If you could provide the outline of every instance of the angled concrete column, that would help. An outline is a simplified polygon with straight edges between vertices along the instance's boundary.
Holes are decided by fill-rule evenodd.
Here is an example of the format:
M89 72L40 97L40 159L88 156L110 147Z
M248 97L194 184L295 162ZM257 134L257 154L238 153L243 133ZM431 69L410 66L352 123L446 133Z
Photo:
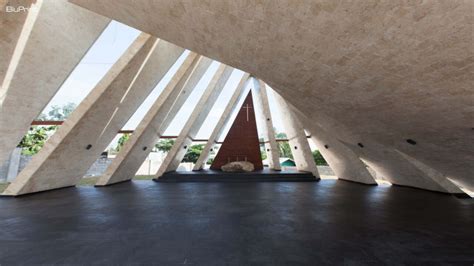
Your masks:
M342 142L348 147L358 154L363 161L380 176L394 185L406 186L440 192L449 193L445 188L435 181L425 172L418 167L397 151L373 141L365 140L361 138L361 142L364 146L364 148L360 148L354 143Z
M19 170L21 158L21 154L22 150L21 148L15 148L12 153L10 157L10 160L7 175L6 179L10 182L17 176Z
M397 152L406 159L412 164L429 177L440 186L447 192L453 194L469 196L464 192L458 186L448 179L446 176L425 164L406 154L400 151L396 150L396 152Z
M293 113L290 107L282 97L278 93L274 92L274 96L279 107L282 120L285 128L285 132L287 136L296 165L296 166L299 171L310 172L318 179L320 178L315 161L314 160L304 129L301 123Z
M221 64L201 97L191 115L188 119L175 142L171 150L167 154L159 169L156 174L156 178L161 177L165 172L174 171L177 169L183 158L189 146L192 142L213 106L214 103L221 92L232 72L234 68Z
M274 130L272 117L270 109L266 86L264 82L260 80L254 79L254 88L255 94L253 94L255 99L255 103L258 109L261 110L262 114L256 116L260 121L260 123L263 127L263 132L265 147L270 168L277 171L281 170L279 158L279 149L277 144Z
M24 43L27 39L32 27L36 19L42 0L38 1L32 5L33 0L16 0L5 2L4 5L0 4L0 51L2 51L0 54L0 85L3 81L11 60L15 52L17 58L22 52L25 45L17 45L21 35L22 43ZM16 11L24 7L29 8L28 11L12 12L12 9Z
M373 176L370 174L365 165L355 153L347 146L328 134L325 130L314 123L295 108L291 106L292 111L298 118L304 126L311 134L311 138L318 149L338 178L340 179L372 185L376 185L377 184Z
M96 186L102 186L109 185L124 181L131 180L158 140L168 127L180 109L210 65L213 60L190 53L148 112L139 124L129 139L103 175L97 181Z
M219 120L211 134L196 163L193 168L193 171L198 171L202 169L207 161L208 161L210 152L212 151L217 141L221 136L223 132L225 126L231 118L231 115L237 107L237 105L240 100L240 98L244 96L243 93L249 78L249 74L245 73L241 79L222 114Z
M44 0L40 8L39 13L28 37L21 55L16 61L13 57L0 91L0 162L4 162L15 147L28 130L32 121L39 115L54 95L110 21L111 20L74 5L64 0Z
M83 176L97 158L127 121L143 100L165 74L183 50L164 42L165 46L157 57L153 55L158 41L153 37L147 34L141 34L72 114L51 138L20 174L14 182L5 190L4 194L11 195L18 195L75 185ZM162 55L166 59L161 61L149 63L151 58L158 60ZM151 83L149 78L157 76ZM172 54L171 59L167 54Z

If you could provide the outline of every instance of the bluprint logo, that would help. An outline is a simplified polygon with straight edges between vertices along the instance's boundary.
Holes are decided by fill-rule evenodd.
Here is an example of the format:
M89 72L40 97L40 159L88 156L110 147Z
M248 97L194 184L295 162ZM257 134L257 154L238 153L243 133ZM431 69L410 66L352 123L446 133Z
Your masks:
M37 0L29 1L23 1L26 2L26 5L20 5L12 6L14 5L9 5L8 0L0 0L0 8L1 6L3 10L8 13L14 13L27 12L31 9L35 8L35 5L33 5L36 1Z

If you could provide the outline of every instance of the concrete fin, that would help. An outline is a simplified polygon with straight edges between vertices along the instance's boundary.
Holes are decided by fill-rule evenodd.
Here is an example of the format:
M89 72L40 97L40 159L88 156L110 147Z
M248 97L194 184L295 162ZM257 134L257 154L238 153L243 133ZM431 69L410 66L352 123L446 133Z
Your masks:
M265 144L264 144L270 168L277 171L281 170L279 155L279 148L276 140L273 123L272 115L270 110L269 101L267 93L267 89L266 85L262 80L254 79L254 92L255 103L256 109L261 112L256 114L260 125L262 125L264 140Z
M146 65L158 42L155 38L147 34L141 34L114 65L111 69L58 130L47 142L42 149L4 192L4 194L17 195L71 186L75 185L82 177L97 158L141 103L140 98L145 98L153 87L141 87L134 90L135 95L125 98L130 88L140 75L144 65ZM180 54L178 53L169 65L168 69ZM163 70L161 75L165 74L167 69ZM105 129L98 125L107 125ZM183 48L177 48L181 53ZM107 121L113 121L109 126Z
M192 144L192 140L198 132L204 121L211 110L214 103L223 89L234 68L221 64L209 83L207 87L198 102L190 117L189 117L174 144L172 148L167 154L159 169L155 175L158 178L166 172L175 171L184 157L188 147Z
M163 91L139 124L130 138L105 172L97 181L96 186L104 186L126 181L132 179L135 174L141 165L153 148L156 142L169 125L198 82L209 66L211 62L209 59L199 56L194 53L190 53L176 72Z
M242 77L233 94L222 114L219 120L209 138L198 159L194 166L193 171L198 171L202 169L208 160L210 153L215 147L215 143L221 136L223 132L225 125L230 121L231 115L237 107L238 103L243 96L243 92L249 79L249 74L245 73Z
M274 96L279 107L280 113L285 129L285 130L298 171L306 172L310 172L318 179L320 178L315 161L314 161L310 147L303 127L301 123L298 119L293 113L290 107L282 97L278 93L274 92Z

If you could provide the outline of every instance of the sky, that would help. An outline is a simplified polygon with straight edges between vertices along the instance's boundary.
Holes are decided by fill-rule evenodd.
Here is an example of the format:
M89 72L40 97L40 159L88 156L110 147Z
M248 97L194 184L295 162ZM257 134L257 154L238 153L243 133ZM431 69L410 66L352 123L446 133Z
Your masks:
M140 33L140 31L115 21L112 21L74 70L42 113L46 113L55 105L61 106L66 104L72 102L78 105L96 85ZM203 76L190 96L178 113L174 120L166 131L164 135L178 135L197 103L201 95L219 66L219 62L214 61ZM244 73L242 71L235 69L226 84L200 130L196 138L205 139L209 137L238 83ZM123 129L135 129L151 106L156 100L173 75L182 63L186 55L190 51L186 51L177 61L127 123ZM284 132L284 128L281 121L279 111L273 98L273 93L270 87L268 95L273 122L277 132ZM249 82L245 92L247 93L254 82ZM262 125L257 123L258 130L260 135ZM230 128L231 124L226 125L226 131ZM237 113L233 113L231 122ZM240 105L245 97L241 97ZM117 138L111 143L116 142Z

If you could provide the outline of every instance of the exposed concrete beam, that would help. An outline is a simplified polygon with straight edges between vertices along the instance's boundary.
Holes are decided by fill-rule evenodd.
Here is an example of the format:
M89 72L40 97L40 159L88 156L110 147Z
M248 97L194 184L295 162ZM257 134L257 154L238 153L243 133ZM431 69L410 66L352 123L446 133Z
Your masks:
M192 143L192 139L195 137L213 106L214 103L223 89L234 68L221 64L201 97L191 115L188 119L175 142L171 150L167 154L155 176L158 178L162 176L165 172L174 171L177 169L183 158L188 148Z
M171 67L183 51L183 49L163 41L159 41L147 34L142 33L120 58L92 91L38 153L16 179L7 189L4 194L11 195L18 195L75 185L83 176L101 153L115 136L117 131L121 129L146 97Z
M23 52L24 44L28 38L39 11L41 5L43 1L41 0L37 1L32 6L33 0L14 0L3 3L5 4L0 6L0 50L2 51L0 54L0 85L3 82L14 53L17 61L19 56ZM29 8L28 11L12 12L11 9L17 10L24 7ZM19 45L16 43L22 43Z
M315 162L313 158L311 150L303 127L301 123L293 113L290 107L282 97L278 93L274 92L274 96L277 103L279 107L281 117L285 128L285 132L289 141L289 143L298 171L309 172L313 174L317 179L320 179L319 173Z
M353 151L335 138L330 136L323 128L319 127L316 123L312 123L310 119L305 116L300 112L291 106L293 112L304 125L309 132L310 132L311 138L318 149L338 178L355 182L372 185L377 184L373 176L370 174L365 165Z
M221 136L223 132L225 125L230 121L231 115L237 107L238 103L243 96L243 92L249 79L249 74L245 73L242 77L233 94L230 99L219 120L211 134L196 163L193 168L193 171L198 171L202 169L209 158L209 154L213 149L216 143Z
M258 79L254 79L254 88L255 94L253 94L255 101L256 107L262 112L260 115L256 115L263 127L264 144L270 168L277 171L281 170L279 158L279 148L276 139L273 125L273 121L270 109L266 86L264 82Z
M110 19L98 15L69 3L64 0L44 0L40 8L39 13L33 26L20 57L10 65L0 92L0 162L4 162L28 130L32 121L39 115L107 25Z
M159 97L139 124L134 132L103 175L97 181L96 186L105 186L129 180L131 180L158 140L168 127L180 109L210 65L213 60L190 53L186 59L174 75Z

